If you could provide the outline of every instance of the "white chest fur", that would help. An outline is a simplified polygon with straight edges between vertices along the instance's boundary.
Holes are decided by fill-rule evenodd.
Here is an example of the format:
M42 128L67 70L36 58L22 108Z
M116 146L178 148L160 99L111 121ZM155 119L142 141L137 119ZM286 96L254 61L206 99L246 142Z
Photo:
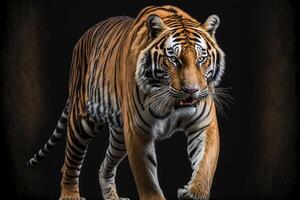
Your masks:
M212 102L209 98L205 101L201 101L197 107L190 107L174 109L167 115L163 117L159 117L154 115L149 109L145 109L142 105L141 101L143 101L143 97L139 96L139 100L137 95L140 95L135 92L134 97L136 100L136 107L139 112L134 116L135 123L140 132L144 134L149 134L157 140L161 140L167 138L171 136L178 131L182 131L186 133L191 132L196 129L199 129L199 127L206 126L211 121L210 113L212 105Z

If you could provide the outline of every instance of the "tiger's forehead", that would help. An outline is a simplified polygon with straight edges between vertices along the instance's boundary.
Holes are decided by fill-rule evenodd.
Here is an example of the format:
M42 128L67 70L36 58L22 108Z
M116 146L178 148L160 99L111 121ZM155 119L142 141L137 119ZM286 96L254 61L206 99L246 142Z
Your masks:
M204 49L206 50L208 47L208 45L205 39L199 34L194 33L190 33L187 31L183 31L181 32L174 32L172 35L171 33L167 39L166 38L165 47L166 49L168 54L175 54L178 56L179 56L182 50L186 48L194 48L198 55L200 51Z

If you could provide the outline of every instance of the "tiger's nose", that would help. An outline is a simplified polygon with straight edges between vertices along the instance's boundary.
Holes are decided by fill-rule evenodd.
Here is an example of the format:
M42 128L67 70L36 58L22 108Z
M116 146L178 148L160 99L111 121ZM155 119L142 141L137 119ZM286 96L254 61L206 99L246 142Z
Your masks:
M197 93L195 92L199 91L199 86L195 85L191 86L192 85L183 85L182 88L183 91L187 93L192 94Z

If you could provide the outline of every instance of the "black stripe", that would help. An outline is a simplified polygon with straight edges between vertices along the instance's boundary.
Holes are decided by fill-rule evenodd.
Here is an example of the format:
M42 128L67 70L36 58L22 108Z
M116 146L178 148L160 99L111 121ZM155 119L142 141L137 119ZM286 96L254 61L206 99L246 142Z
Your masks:
M108 179L112 178L114 175L112 172L107 178Z
M74 143L76 147L84 151L85 149L86 151L86 146L82 145L75 136L74 133L75 132L72 132L70 133L71 141L67 141L70 142Z
M119 132L116 130L112 128L110 128L111 130L110 131L117 134L118 135L123 135L123 132Z
M153 62L155 65L155 70L157 68L158 62L158 53L156 50L153 54ZM154 73L154 72L153 71L153 73Z
M111 136L113 140L121 144L125 144L123 143L125 142L118 139L114 136L113 132L111 132Z
M61 134L62 132L63 134L64 128L60 128L58 125L55 130L56 130L56 132Z
M55 144L56 144L59 138L54 135L53 134L50 138L50 141Z
M119 157L115 155L111 152L109 148L108 149L108 153L110 157L117 160L117 162L124 156Z
M63 114L67 116L61 116L62 118L67 119L68 114L69 110L69 101L68 103L69 99L67 102L67 104L64 110L63 109Z
M197 137L198 139L198 136L203 132L198 132L193 138L189 139L188 144L189 146ZM200 143L203 141L201 140L198 142Z
M194 38L187 36L188 40L190 40L196 43L201 43L201 42L198 38Z
M186 125L185 129L187 129L197 121L200 119L201 119L202 116L206 108L206 102L205 100L203 108L199 116L197 117L189 123Z
M83 158L79 157L71 152L71 151L67 146L67 151L69 155L70 157L71 155L71 158L79 162L80 164L83 160Z
M161 42L159 46L160 49L164 49L164 44L166 43L162 42Z
M84 140L88 140L92 138L91 136L86 133L82 126L82 124L81 120L77 120L77 124L78 132L77 132Z
M182 30L181 32L175 33L173 36L174 38L180 36L178 35L182 34Z
M110 113L109 110L110 111L112 106L110 94L110 86L108 81L107 83L107 87L106 94L108 101L106 106L108 111L108 113Z
M66 124L67 122L67 118L63 117L62 116L59 120L62 124Z
M136 109L136 111L139 117L143 123L145 125L149 128L151 128L151 127L142 117L140 113L137 105L136 104L136 99L135 97L133 102ZM135 96L134 94L133 96Z
M78 175L69 175L66 171L64 174L69 178L71 179L78 178L80 176Z
M192 166L194 166L198 160L196 158L195 160L192 164Z
M156 79L147 79L147 82L152 85L153 84L159 84L161 87L162 82L160 80Z
M91 129L94 129L90 127L94 127L95 125L95 123L87 118L86 121L86 122Z
M196 153L194 154L196 158L200 157L199 156L199 154L202 150L202 148L199 148L198 151L194 152ZM196 160L197 160L197 159L196 159Z
M101 102L100 103L103 101L100 97L102 94L97 88L96 92L97 93L92 95L96 97L94 97L95 101L95 104L97 99L97 103ZM96 116L100 117L101 115L101 113L99 108L99 106L97 110L96 108Z
M126 148L122 149L124 148L119 148L114 146L112 143L112 142L109 141L110 146L114 149L118 151L124 152L125 150L126 152Z
M76 182L70 182L67 180L63 180L63 184L66 185L78 185L78 183Z
M111 162L109 163L116 164L118 162L113 160L112 159L108 153L106 153L106 158Z
M53 149L55 147L49 143L48 144L47 142L46 147L49 151Z
M116 165L113 163L110 162L106 164L105 167L106 169L113 170L114 169Z
M44 148L41 149L42 153L47 154L49 153L49 150L48 150Z
M78 151L73 145L72 143L68 143L68 145L72 151L80 156L81 156L85 155L86 151L82 152Z
M194 131L188 134L188 136L189 138L194 135L194 134L199 135L198 133L202 133L206 127L207 129L207 127L211 125L209 124L205 126L200 128L200 129ZM189 141L188 145L190 143Z
M148 154L147 153L147 157L150 162L153 166L157 167L157 164L155 160L152 155Z
M192 160L194 154L199 146L198 145L194 145L196 146L190 151L189 156Z
M174 21L176 20L173 21L168 23L167 26L172 28L178 26L176 27L182 28L183 27L181 23L178 21Z
M37 161L39 161L43 158L38 154L34 154L34 159Z
M190 33L196 37L197 38L202 38L201 34L198 33L193 31L189 31L189 33Z
M66 162L65 165L65 167L71 170L75 170L80 171L82 169L78 167L73 167L69 166Z
M81 164L82 163L77 163L73 161L75 160L71 160L73 159L68 156L66 156L67 160L67 162L68 162L75 166L80 166Z
M207 113L207 114L204 118L208 117L210 114L212 107L213 102L212 104L211 102L209 110Z

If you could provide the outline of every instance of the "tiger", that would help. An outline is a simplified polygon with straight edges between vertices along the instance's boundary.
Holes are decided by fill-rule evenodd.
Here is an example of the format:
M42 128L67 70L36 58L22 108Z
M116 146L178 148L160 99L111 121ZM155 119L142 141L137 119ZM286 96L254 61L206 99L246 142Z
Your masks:
M112 17L98 23L86 31L77 42L73 50L69 80L67 103L52 135L47 142L28 162L27 166L33 166L39 163L53 148L66 129L66 142L64 162L61 171L62 172L60 200L70 199L75 200L84 199L79 193L79 176L89 143L100 132L101 126L109 126L109 144L99 170L99 180L103 199L110 200L122 200L129 199L118 195L115 180L118 165L127 155L138 192L139 198L143 200L166 200L158 181L157 164L154 142L169 138L176 133L185 135L187 139L187 153L193 171L189 182L177 191L178 199L208 199L219 156L219 134L215 96L225 68L225 54L218 45L215 38L215 32L220 22L218 15L211 15L202 24L193 18L189 14L177 7L169 5L163 6L150 6L143 9L135 19L127 16Z

